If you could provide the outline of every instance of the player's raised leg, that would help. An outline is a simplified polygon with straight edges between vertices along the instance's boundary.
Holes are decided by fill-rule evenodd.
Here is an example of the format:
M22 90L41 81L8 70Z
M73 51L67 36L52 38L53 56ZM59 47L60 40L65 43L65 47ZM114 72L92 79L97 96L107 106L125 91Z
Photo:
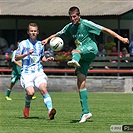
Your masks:
M71 66L76 67L74 68L79 68L80 66L79 61L81 57L80 52L79 50L73 50L72 53L72 60L67 62L68 65Z

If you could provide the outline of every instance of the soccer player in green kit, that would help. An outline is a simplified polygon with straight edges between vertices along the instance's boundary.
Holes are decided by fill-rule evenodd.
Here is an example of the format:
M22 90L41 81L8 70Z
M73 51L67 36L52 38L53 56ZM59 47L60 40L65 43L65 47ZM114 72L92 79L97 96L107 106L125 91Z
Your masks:
M61 37L63 35L72 36L76 45L76 49L72 50L72 60L67 62L68 65L71 66L75 67L75 73L77 77L77 84L79 92L79 94L82 110L81 121L80 119L79 123L87 122L85 121L93 116L92 115L89 109L88 104L88 93L87 89L85 85L86 83L86 79L88 72L89 66L95 58L97 54L98 50L97 46L95 42L95 35L100 35L101 31L102 32L106 33L116 38L125 44L127 43L128 45L129 41L128 38L124 38L119 35L110 29L104 27L87 20L80 18L80 12L79 8L74 6L69 9L69 16L71 21L72 22L68 24L59 32L50 36L41 42L45 45L50 39L54 38L53 37L59 36Z
M22 64L21 59L20 61L16 61L15 58L15 56L16 50L15 50L12 55L12 69L11 78L11 82L7 90L6 96L5 99L8 100L12 100L12 98L10 98L10 96L12 89L16 82L18 82L18 81L20 78L21 74L21 70Z
M13 100L12 99L10 96L12 91L12 89L14 86L18 81L19 79L20 81L21 73L22 61L21 60L17 61L15 59L16 50L15 49L12 55L12 61L11 59L12 63L12 69L11 78L11 82L6 92L6 95L5 99L9 101ZM34 96L33 95L32 100L36 99L36 96Z

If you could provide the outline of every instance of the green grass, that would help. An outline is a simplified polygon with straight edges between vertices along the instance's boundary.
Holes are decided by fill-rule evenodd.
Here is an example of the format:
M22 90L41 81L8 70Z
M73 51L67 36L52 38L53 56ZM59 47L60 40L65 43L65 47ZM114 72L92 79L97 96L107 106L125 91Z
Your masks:
M5 95L5 92L0 92L0 133L56 133L111 133L110 128L111 125L131 125L132 123L132 94L112 93L89 93L89 105L91 112L93 115L93 117L85 123L78 123L78 122L80 118L81 110L78 93L74 92L70 93L58 92L52 92L50 93L53 101L53 106L57 109L57 113L54 120L50 121L48 115L47 116L47 111L40 93L36 92L37 99L33 101L32 100L31 107L30 115L29 119L24 119L23 117L24 97L25 93L23 92L12 92L11 96L13 100L11 101L7 101L4 99Z

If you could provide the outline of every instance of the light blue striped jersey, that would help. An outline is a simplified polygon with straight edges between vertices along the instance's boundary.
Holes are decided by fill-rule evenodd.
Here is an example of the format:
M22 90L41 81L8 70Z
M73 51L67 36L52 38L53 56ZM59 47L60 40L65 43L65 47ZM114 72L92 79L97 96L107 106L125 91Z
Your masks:
M44 56L44 47L41 43L41 41L32 42L31 43L29 39L21 41L19 45L17 50L16 55L19 55L28 53L30 49L34 49L34 52L30 55L27 56L22 59L22 66L21 73L24 74L29 74L41 71L43 71L43 68L40 62L42 56Z

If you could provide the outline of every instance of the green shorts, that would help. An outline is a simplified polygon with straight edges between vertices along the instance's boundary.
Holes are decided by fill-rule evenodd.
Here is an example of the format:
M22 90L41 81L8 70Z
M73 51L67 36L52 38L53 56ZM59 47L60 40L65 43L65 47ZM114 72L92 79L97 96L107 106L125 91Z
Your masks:
M20 81L20 76L22 75L18 74L12 74L11 77L11 83L12 83L16 84L14 83L18 82L19 79Z
M81 53L81 58L79 62L79 63L81 67L76 69L75 72L76 75L79 71L80 72L86 76L88 75L88 70L91 63L92 63L96 56L97 52L97 48L95 49L91 47L87 48L89 47L86 45L82 46L81 46L76 49L79 50L80 50L82 54Z

